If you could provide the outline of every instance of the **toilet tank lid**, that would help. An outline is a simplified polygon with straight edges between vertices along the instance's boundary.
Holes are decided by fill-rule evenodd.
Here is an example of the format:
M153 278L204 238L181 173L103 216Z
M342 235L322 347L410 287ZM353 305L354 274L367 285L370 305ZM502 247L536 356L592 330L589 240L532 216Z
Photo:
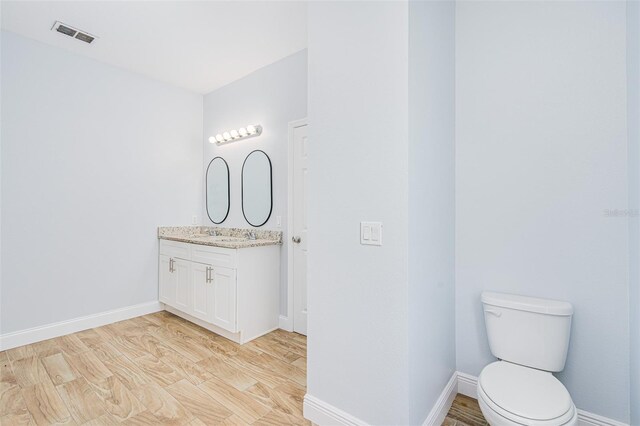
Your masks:
M483 304L523 311L541 313L549 315L570 316L573 314L573 308L571 304L567 302L548 299L536 298L517 295L493 292L483 292L481 296L481 300Z

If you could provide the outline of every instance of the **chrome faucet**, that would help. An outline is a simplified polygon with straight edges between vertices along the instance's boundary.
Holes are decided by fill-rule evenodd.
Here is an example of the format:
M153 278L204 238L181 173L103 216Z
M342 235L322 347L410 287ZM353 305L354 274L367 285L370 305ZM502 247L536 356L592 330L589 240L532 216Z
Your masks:
M254 231L249 231L247 235L248 239L251 240L256 240L256 235Z

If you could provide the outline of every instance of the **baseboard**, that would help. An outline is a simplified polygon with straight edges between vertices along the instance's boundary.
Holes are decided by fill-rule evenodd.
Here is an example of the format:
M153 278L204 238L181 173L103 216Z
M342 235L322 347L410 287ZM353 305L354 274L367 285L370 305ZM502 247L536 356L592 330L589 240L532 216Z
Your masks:
M0 335L0 350L5 350L53 338L85 330L136 317L164 310L159 302L149 302L86 316L64 321L19 331Z
M367 423L354 417L347 413L307 393L304 398L303 409L303 414L305 418L317 425L334 425L357 426L366 426Z
M452 376L439 397L431 411L423 423L423 426L437 426L442 425L456 396L458 387L458 381L457 372L454 372Z
M628 424L578 409L578 426L629 426ZM477 399L477 377L465 373L457 372L458 381L458 393Z
M365 426L367 423L311 395L307 394L304 398L304 417L317 425ZM453 402L458 390L458 373L454 372L422 425L427 426L438 426L442 424Z
M608 418L601 416L582 410L578 410L578 425L581 426L628 426L627 424Z
M457 372L457 381L458 387L457 392L464 395L472 398L477 400L477 377L461 372Z
M288 316L280 315L279 318L279 328L284 330L286 331L293 332L293 323L292 318Z

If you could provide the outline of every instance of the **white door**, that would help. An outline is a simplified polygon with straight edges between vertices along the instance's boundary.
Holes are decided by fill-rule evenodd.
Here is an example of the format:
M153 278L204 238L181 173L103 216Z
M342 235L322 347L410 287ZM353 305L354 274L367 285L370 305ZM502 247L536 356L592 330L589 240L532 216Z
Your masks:
M307 285L306 281L307 269L307 196L308 162L308 126L304 124L293 128L293 135L292 139L293 147L293 194L292 199L293 209L292 213L293 276L294 311L293 326L294 331L306 335L307 331Z
M160 255L159 266L159 298L160 302L173 306L175 302L176 288L176 276L173 272L173 259L166 255Z
M191 300L192 309L190 313L195 317L207 322L212 322L213 318L213 295L214 291L213 286L213 269L211 265L199 263L192 263L191 268Z
M190 262L185 260L173 258L173 271L175 282L175 287L176 289L174 302L172 306L186 313L191 313L191 307L193 306L190 302Z
M214 267L211 273L213 289L213 310L212 317L210 322L222 328L231 332L236 332L236 270L228 268Z

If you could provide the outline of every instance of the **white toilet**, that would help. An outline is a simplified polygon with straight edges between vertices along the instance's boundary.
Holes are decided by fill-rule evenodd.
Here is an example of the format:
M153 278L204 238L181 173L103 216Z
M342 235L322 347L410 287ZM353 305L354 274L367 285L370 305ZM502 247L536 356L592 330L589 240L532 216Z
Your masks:
M567 354L573 310L572 305L565 302L498 293L484 292L481 297L491 353L500 360L486 366L479 376L477 389L479 405L487 421L493 426L543 425L554 426L577 424L577 411L567 390L551 373L563 370Z

